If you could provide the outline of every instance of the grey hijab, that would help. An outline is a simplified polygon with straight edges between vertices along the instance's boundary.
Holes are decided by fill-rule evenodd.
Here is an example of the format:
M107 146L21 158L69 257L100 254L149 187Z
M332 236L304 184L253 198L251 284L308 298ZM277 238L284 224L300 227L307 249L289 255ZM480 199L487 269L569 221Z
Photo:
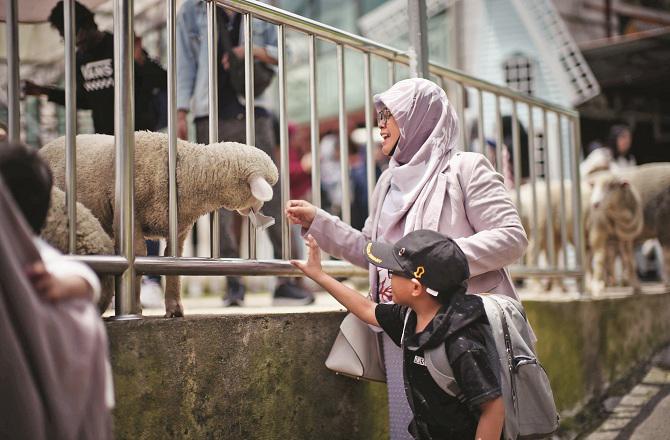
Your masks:
M394 242L410 231L423 228L437 229L436 221L426 225L425 219L428 213L434 214L442 207L430 203L429 199L438 181L440 173L446 170L452 149L456 147L459 130L457 116L444 91L434 83L424 79L415 78L401 81L392 86L389 90L374 96L375 106L379 112L385 105L395 118L400 130L400 138L390 163L391 183L380 221L381 234L388 242Z

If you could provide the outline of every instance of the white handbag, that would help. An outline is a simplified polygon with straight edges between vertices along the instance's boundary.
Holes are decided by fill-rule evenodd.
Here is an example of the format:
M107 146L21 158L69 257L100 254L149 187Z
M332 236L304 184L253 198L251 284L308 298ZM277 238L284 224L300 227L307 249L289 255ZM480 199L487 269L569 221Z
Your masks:
M326 367L340 374L354 378L380 382L386 382L385 371L379 333L374 332L368 325L359 319L350 312L341 323L339 332L325 363Z

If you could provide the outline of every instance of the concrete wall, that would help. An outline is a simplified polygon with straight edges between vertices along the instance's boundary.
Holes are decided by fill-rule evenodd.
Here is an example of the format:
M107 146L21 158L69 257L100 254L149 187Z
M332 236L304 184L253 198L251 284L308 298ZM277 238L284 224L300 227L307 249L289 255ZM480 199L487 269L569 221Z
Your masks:
M265 316L217 316L167 320L153 319L132 322L109 322L108 327L115 380L117 404L115 415L117 439L163 439L167 438L214 439L386 439L385 385L354 381L333 374L322 365L344 314L331 312L306 314L276 314ZM528 316L539 339L539 355L550 376L557 403L564 417L573 415L589 400L601 394L610 383L624 376L661 346L670 341L670 293L622 298L582 301L525 301Z

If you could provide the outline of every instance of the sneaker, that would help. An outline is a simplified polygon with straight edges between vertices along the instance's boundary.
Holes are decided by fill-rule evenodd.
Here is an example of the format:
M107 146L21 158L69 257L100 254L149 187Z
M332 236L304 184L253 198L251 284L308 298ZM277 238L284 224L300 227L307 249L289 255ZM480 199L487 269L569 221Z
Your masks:
M227 288L226 294L223 300L223 307L238 307L243 306L244 298L246 289L244 285L240 282L238 278L228 277Z
M163 290L160 284L154 280L143 276L141 283L140 301L143 308L158 309L164 307L164 297Z
M273 305L280 306L285 306L308 305L314 303L315 299L312 293L297 284L290 282L286 282L277 287L274 292Z

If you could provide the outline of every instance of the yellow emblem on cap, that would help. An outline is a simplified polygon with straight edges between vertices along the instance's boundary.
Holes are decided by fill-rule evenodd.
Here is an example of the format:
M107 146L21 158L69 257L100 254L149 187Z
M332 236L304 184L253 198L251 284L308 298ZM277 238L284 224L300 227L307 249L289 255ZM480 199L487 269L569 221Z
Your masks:
M416 279L420 279L425 273L425 270L423 266L418 266L416 271L412 274L414 275Z
M378 264L381 263L382 263L382 259L379 258L372 254L371 250L372 248L372 244L371 242L367 244L366 251L367 255L371 261L372 261Z

